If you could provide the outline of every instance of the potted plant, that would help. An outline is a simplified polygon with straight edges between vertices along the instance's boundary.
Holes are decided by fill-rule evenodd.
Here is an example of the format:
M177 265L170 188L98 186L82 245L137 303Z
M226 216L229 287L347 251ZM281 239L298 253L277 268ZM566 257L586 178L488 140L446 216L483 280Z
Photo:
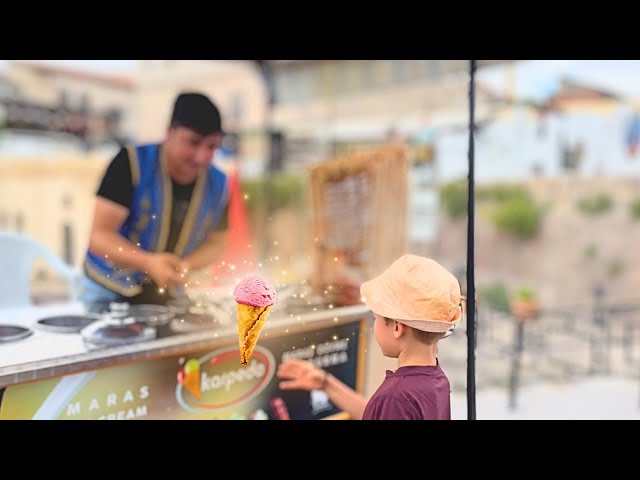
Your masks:
M530 320L536 317L540 308L539 303L534 291L528 287L520 287L515 293L511 301L511 310L516 319L523 322Z

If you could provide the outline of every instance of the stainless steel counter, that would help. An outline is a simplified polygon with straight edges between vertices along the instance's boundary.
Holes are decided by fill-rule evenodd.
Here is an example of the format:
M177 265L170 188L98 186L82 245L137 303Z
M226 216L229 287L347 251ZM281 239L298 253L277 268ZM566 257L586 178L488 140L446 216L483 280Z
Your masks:
M22 325L33 329L35 334L21 340L0 344L0 387L20 383L60 376L154 358L180 354L203 349L237 343L237 330L235 318L231 318L220 329L187 333L121 346L90 350L85 344L79 334L57 334L38 330L34 325L37 320L48 316L84 313L84 306L80 303L53 305L20 309L0 310L0 324ZM284 334L305 331L356 321L367 317L369 310L363 305L328 309L320 311L290 315L280 311L269 317L260 338L271 338Z

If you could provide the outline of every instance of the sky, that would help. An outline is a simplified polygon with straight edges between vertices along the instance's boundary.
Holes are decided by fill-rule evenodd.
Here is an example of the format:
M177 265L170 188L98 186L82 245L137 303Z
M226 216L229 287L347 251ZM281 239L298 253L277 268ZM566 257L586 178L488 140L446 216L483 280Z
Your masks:
M516 94L538 100L547 97L557 89L561 78L566 78L585 83L592 86L608 90L612 93L631 98L640 98L640 61L636 60L528 60L516 62L515 70ZM495 88L503 88L506 77L505 66L494 66L478 71L478 80L482 81Z
M516 91L518 95L534 99L541 99L546 97L558 87L559 81L563 77L586 82L592 86L608 89L617 94L633 98L640 98L640 60L522 60L515 63L515 77ZM61 64L67 66L109 73L132 73L136 64L136 60L39 60L39 62ZM484 67L478 71L478 80L497 89L503 89L506 79L505 67L501 66ZM0 70L6 66L7 60L0 60Z

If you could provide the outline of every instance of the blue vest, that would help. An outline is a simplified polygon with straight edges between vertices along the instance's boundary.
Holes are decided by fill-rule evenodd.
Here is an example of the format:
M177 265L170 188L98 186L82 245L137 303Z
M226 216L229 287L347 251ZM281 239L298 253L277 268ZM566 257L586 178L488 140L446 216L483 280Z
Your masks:
M130 241L133 245L150 252L164 252L167 245L171 223L172 205L172 183L164 156L159 154L159 144L127 147L130 161L132 180L134 188L133 201L129 216L118 232ZM228 186L226 174L212 164L197 177L187 212L173 253L181 257L187 256L207 239L208 235L213 232L219 221L229 197ZM108 289L128 297L134 296L142 291L140 284L149 281L143 272L117 267L110 262L108 258L102 258L88 250L85 261L85 272L92 279Z

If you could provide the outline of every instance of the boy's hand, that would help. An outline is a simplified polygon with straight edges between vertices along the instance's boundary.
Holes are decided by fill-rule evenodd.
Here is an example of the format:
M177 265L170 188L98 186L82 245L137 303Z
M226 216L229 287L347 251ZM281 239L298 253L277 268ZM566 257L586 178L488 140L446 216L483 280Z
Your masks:
M286 380L279 383L280 389L285 390L306 390L306 391L323 389L327 375L325 371L316 367L309 361L297 359L292 359L284 362L278 367L277 374L278 377Z

